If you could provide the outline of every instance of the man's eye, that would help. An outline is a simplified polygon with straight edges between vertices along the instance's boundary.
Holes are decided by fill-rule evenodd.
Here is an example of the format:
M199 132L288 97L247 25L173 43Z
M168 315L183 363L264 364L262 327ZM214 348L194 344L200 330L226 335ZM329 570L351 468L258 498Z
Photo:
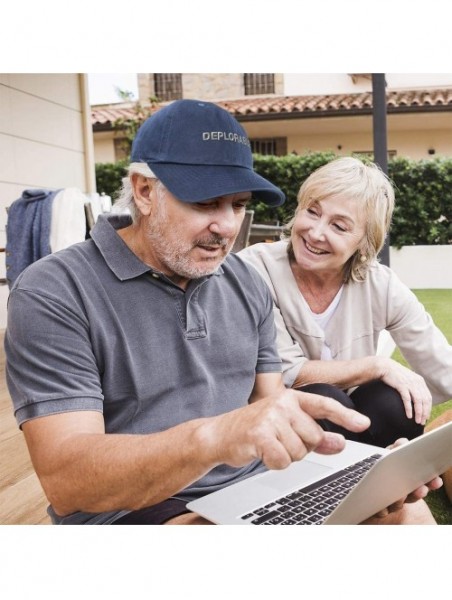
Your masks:
M213 202L199 202L195 204L201 208L214 208L216 204Z

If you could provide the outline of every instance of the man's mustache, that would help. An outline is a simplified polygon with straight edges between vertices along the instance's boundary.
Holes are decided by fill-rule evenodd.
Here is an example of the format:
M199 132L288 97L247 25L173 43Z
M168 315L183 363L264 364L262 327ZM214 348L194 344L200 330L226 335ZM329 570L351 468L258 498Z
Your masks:
M194 246L213 246L217 247L226 248L230 241L229 239L216 236L212 236L210 237L196 240Z

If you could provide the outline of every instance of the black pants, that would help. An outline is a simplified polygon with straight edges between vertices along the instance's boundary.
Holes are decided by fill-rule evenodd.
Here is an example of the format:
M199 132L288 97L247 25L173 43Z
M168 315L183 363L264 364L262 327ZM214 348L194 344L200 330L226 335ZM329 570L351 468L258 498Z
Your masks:
M318 420L324 430L342 433L345 438L382 447L390 445L397 439L402 437L412 439L422 434L424 430L423 426L416 423L414 418L408 419L406 415L403 403L399 394L396 390L379 380L374 380L360 386L349 395L339 388L329 384L311 384L298 388L298 390L330 397L338 401L345 406L353 409L369 417L372 423L366 431L359 433L351 432L327 420Z

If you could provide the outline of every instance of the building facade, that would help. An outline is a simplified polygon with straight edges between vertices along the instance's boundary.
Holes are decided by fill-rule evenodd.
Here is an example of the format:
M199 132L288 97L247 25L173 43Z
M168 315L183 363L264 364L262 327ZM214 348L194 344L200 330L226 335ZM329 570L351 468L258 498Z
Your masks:
M250 138L254 151L263 154L305 153L330 150L339 155L370 154L373 148L372 101L372 74L267 74L158 73L160 74L138 74L139 101L144 107L152 100L162 104L180 98L204 99L216 102L231 112L242 124ZM403 156L415 159L427 158L437 155L452 156L452 73L447 74L386 74L388 151L390 156ZM123 156L121 145L122 133L114 126L116 119L134 117L131 103L93 107L93 125L96 162L114 162Z

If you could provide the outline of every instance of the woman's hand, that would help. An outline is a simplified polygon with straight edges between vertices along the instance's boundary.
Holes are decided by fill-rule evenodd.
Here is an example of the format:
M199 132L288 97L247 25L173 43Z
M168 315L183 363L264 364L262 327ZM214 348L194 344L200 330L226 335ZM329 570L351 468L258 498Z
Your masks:
M405 497L400 499L381 511L374 516L382 519L390 513L396 512L402 509L405 503L412 503L417 501L426 497L429 492L439 489L443 484L441 477L435 477L434 479L421 486L414 490ZM409 441L405 438L400 438L387 448L392 449L402 445Z
M412 409L414 405L414 416L416 423L424 425L430 415L432 404L432 396L425 382L424 378L390 358L377 357L379 373L379 378L384 382L398 391L402 399L407 417L412 419L413 415Z
M422 376L403 366L397 362L389 358L378 356L368 356L362 358L345 361L335 360L330 361L320 360L309 360L304 362L293 385L297 387L311 383L327 383L339 386L344 389L361 385L372 380L379 379L398 391L402 399L407 417L413 418L413 404L415 422L424 425L430 415L432 403L432 396Z

